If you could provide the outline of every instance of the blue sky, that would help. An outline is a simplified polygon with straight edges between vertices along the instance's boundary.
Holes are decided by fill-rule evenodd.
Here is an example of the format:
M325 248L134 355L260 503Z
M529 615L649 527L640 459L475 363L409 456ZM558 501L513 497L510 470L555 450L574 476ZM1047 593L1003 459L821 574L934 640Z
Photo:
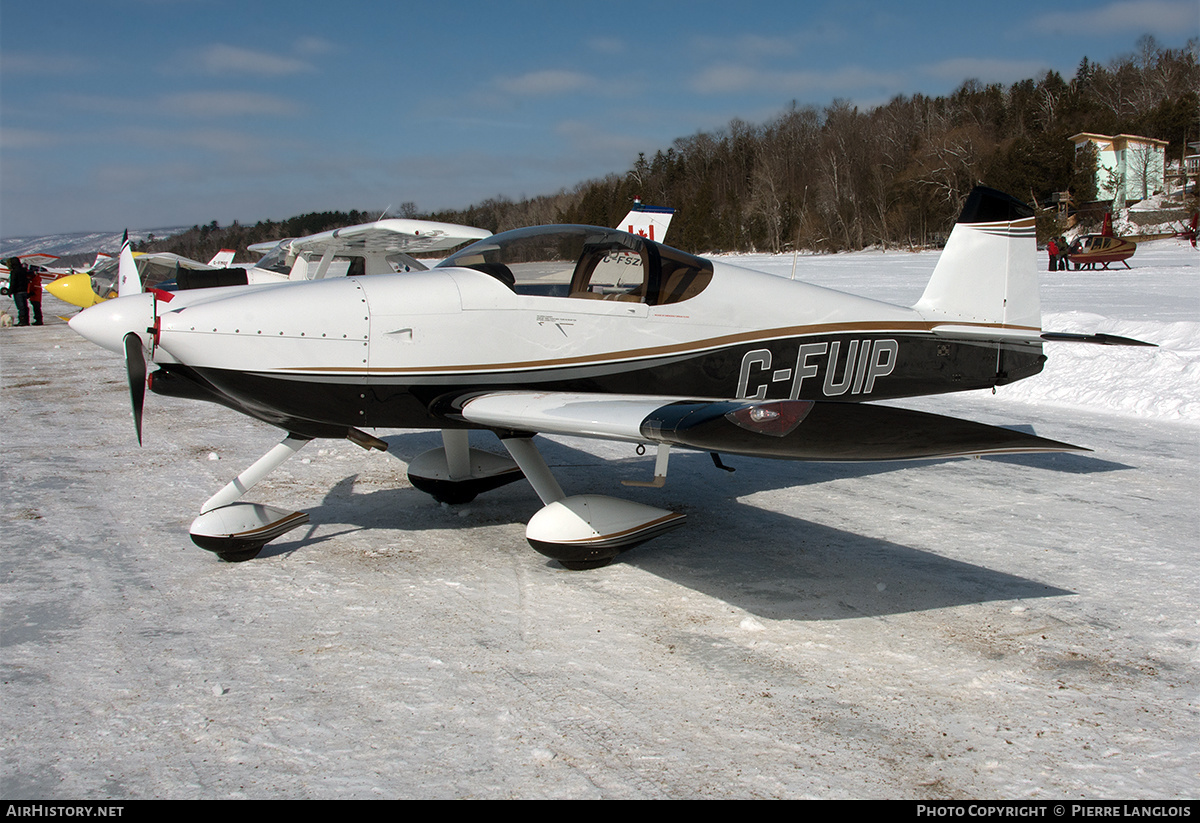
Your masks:
M1003 3L915 0L904 2L740 2L613 0L603 3L441 0L437 3L289 0L0 0L0 236L279 219L326 208L380 210L412 200L422 211L466 206L491 196L530 197L631 167L638 154L667 148L675 138L722 127L735 117L755 124L773 117L792 101L822 106L839 97L868 108L899 94L950 92L968 77L1007 84L1054 68L1069 79L1084 56L1100 64L1133 50L1142 33L1173 49L1200 35L1200 8L1195 0L1009 0Z

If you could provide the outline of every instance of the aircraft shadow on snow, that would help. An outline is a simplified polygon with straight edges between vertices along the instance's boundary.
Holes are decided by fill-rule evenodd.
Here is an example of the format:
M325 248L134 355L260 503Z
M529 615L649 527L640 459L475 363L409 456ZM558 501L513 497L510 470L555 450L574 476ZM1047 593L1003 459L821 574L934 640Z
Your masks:
M1064 596L1074 592L895 542L859 534L758 507L741 499L759 492L771 492L893 472L913 467L915 463L796 463L737 457L725 460L739 470L731 475L714 467L708 454L680 450L672 455L667 488L648 492L671 500L669 504L689 514L686 527L621 555L619 560L770 619L828 620L904 613L993 601ZM407 486L356 492L357 474L335 483L320 505L309 509L314 526L264 549L266 556L326 542L359 530L392 530L409 534L521 523L541 505L528 483L520 482L484 494L468 505L469 517L459 518L462 507L441 507L425 494ZM627 459L603 458L544 437L541 448L567 486L598 487L625 479L646 480L651 473L653 453ZM1041 454L992 458L1045 470L1077 474L1121 470L1122 464L1074 454ZM390 453L404 462L439 442L437 432L415 432L388 436ZM523 528L511 536L524 551Z

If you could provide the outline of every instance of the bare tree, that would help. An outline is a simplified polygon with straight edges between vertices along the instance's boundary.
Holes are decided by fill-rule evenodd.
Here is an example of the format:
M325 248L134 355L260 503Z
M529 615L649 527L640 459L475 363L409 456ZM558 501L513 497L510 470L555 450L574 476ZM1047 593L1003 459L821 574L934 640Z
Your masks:
M1125 178L1126 189L1133 188L1140 191L1141 199L1146 199L1152 194L1156 184L1162 184L1160 157L1154 146L1143 143L1133 143L1126 148L1125 160L1126 174Z

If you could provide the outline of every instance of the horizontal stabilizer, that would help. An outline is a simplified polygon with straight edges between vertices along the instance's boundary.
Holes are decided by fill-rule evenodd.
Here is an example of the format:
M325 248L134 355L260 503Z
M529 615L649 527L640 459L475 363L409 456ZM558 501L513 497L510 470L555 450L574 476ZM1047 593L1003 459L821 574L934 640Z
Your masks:
M484 426L522 431L677 445L701 450L772 458L817 461L856 461L926 459L974 455L1034 452L1088 451L1079 447L1005 428L900 408L870 404L803 401L705 400L666 397L545 392L498 392L467 397L440 412Z
M944 458L975 455L1088 450L1079 447L1005 428L954 418L888 406L804 401L782 401L749 406L722 413L720 408L689 409L665 407L661 420L656 422L665 441L698 449L773 458L814 461L877 461ZM797 415L803 417L783 434L769 429L781 417L785 428Z
M1100 333L1090 335L1060 332L1045 332L1041 334L1041 338L1048 341L1065 342L1075 342L1105 345L1128 346L1157 347L1156 344L1125 337Z

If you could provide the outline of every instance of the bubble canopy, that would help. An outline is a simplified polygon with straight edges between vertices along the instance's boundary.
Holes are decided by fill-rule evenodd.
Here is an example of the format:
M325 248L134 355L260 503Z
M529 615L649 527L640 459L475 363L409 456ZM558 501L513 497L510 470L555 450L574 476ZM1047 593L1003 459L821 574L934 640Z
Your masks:
M709 261L620 230L580 225L556 225L512 230L479 241L446 258L436 268L469 268L489 274L517 293L579 299L599 299L660 305L679 302L698 295L711 281L714 266Z

